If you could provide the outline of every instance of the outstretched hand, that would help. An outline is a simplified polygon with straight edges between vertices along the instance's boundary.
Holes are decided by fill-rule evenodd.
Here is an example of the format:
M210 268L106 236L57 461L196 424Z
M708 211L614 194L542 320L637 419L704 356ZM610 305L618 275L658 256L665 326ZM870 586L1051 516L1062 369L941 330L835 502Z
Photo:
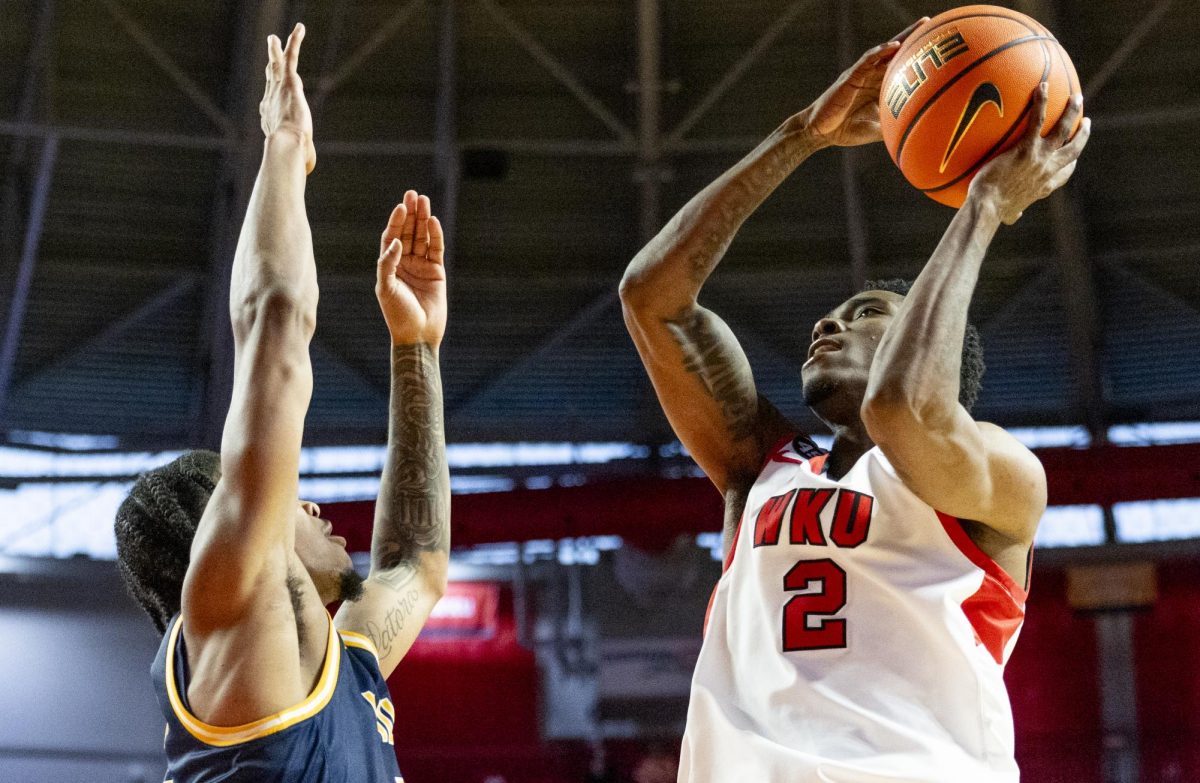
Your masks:
M865 52L854 65L842 73L834 83L805 110L809 130L823 143L835 146L856 146L881 140L878 104L883 78L889 64L901 47L905 39L920 25L929 19L924 16L888 41Z
M268 37L268 63L266 67L266 88L260 107L261 126L267 139L281 131L297 133L304 140L306 172L311 174L316 162L315 148L313 144L313 123L311 113L304 95L303 85L297 70L300 48L305 35L304 24L297 24L288 38L285 47L274 34Z
M1017 221L1031 204L1048 196L1068 181L1090 136L1090 118L1079 120L1082 110L1082 96L1073 95L1058 122L1044 137L1040 132L1046 121L1047 85L1043 82L1033 94L1029 113L1031 118L1023 137L1014 147L985 164L971 182L969 193L974 197L988 199L996 204L1001 222L1010 225ZM1072 136L1078 120L1079 128Z
M440 344L445 331L447 315L446 279L444 263L444 235L438 218L432 215L430 199L411 190L405 193L403 202L394 208L381 238L377 272L376 294L394 345L425 343L435 348Z

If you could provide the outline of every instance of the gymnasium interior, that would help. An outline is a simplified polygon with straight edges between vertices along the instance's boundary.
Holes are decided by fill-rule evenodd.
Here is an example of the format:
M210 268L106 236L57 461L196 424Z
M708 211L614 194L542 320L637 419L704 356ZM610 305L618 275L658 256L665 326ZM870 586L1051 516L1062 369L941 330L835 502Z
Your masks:
M623 324L617 286L626 264L680 206L818 94L865 49L952 5L924 0L0 0L0 767L0 782L152 783L164 779L163 724L147 674L160 637L120 584L112 516L137 475L193 447L217 447L230 398L233 344L227 308L233 251L259 160L264 38L302 20L309 31L300 68L313 112L318 162L306 192L321 287L300 493L317 502L365 569L386 438L389 340L373 291L379 231L406 188L428 193L447 233L450 319L441 357L453 495L450 587L420 639L392 676L395 750L408 783L670 783L707 604L721 569L721 499L673 434ZM1029 783L1194 783L1200 780L1200 160L1195 141L1200 117L1200 10L1193 0L1018 0L1000 3L1040 19L1073 57L1093 134L1072 181L996 236L971 305L988 365L975 417L1002 425L1036 453L1047 470L1050 504L1039 528L1026 622L1005 676L1014 710L1017 760ZM911 188L880 144L815 154L747 221L701 300L728 321L749 356L760 392L824 445L825 429L804 405L798 376L814 321L870 280L917 276L954 212Z

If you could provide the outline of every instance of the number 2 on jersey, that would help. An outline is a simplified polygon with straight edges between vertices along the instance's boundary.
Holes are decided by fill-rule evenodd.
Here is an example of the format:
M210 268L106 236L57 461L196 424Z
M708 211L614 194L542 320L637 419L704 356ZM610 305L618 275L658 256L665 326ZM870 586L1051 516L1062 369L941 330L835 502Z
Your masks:
M846 648L846 620L828 618L840 611L846 606L846 572L829 558L798 561L784 577L784 590L789 591L808 590L814 582L820 585L819 590L792 597L783 607L783 651L795 651ZM816 622L810 624L810 617Z

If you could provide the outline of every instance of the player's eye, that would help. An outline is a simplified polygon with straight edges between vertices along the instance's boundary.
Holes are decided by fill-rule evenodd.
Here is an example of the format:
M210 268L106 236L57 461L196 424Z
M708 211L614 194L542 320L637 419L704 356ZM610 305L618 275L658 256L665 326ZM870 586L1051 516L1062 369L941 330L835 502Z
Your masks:
M861 318L868 313L879 314L882 312L879 308L869 306L861 309L857 314L856 318Z

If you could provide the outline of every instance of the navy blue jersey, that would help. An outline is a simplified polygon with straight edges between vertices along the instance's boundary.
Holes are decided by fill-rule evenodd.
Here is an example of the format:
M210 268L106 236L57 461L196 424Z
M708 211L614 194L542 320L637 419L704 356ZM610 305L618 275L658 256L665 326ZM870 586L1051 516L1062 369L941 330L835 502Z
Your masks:
M240 727L215 727L201 721L190 712L187 697L188 670L180 617L172 619L152 667L152 679L167 725L164 745L168 762L166 782L185 783L403 783L393 747L394 708L371 641L360 634L336 631L330 617L327 649L321 675L308 697L295 706Z

